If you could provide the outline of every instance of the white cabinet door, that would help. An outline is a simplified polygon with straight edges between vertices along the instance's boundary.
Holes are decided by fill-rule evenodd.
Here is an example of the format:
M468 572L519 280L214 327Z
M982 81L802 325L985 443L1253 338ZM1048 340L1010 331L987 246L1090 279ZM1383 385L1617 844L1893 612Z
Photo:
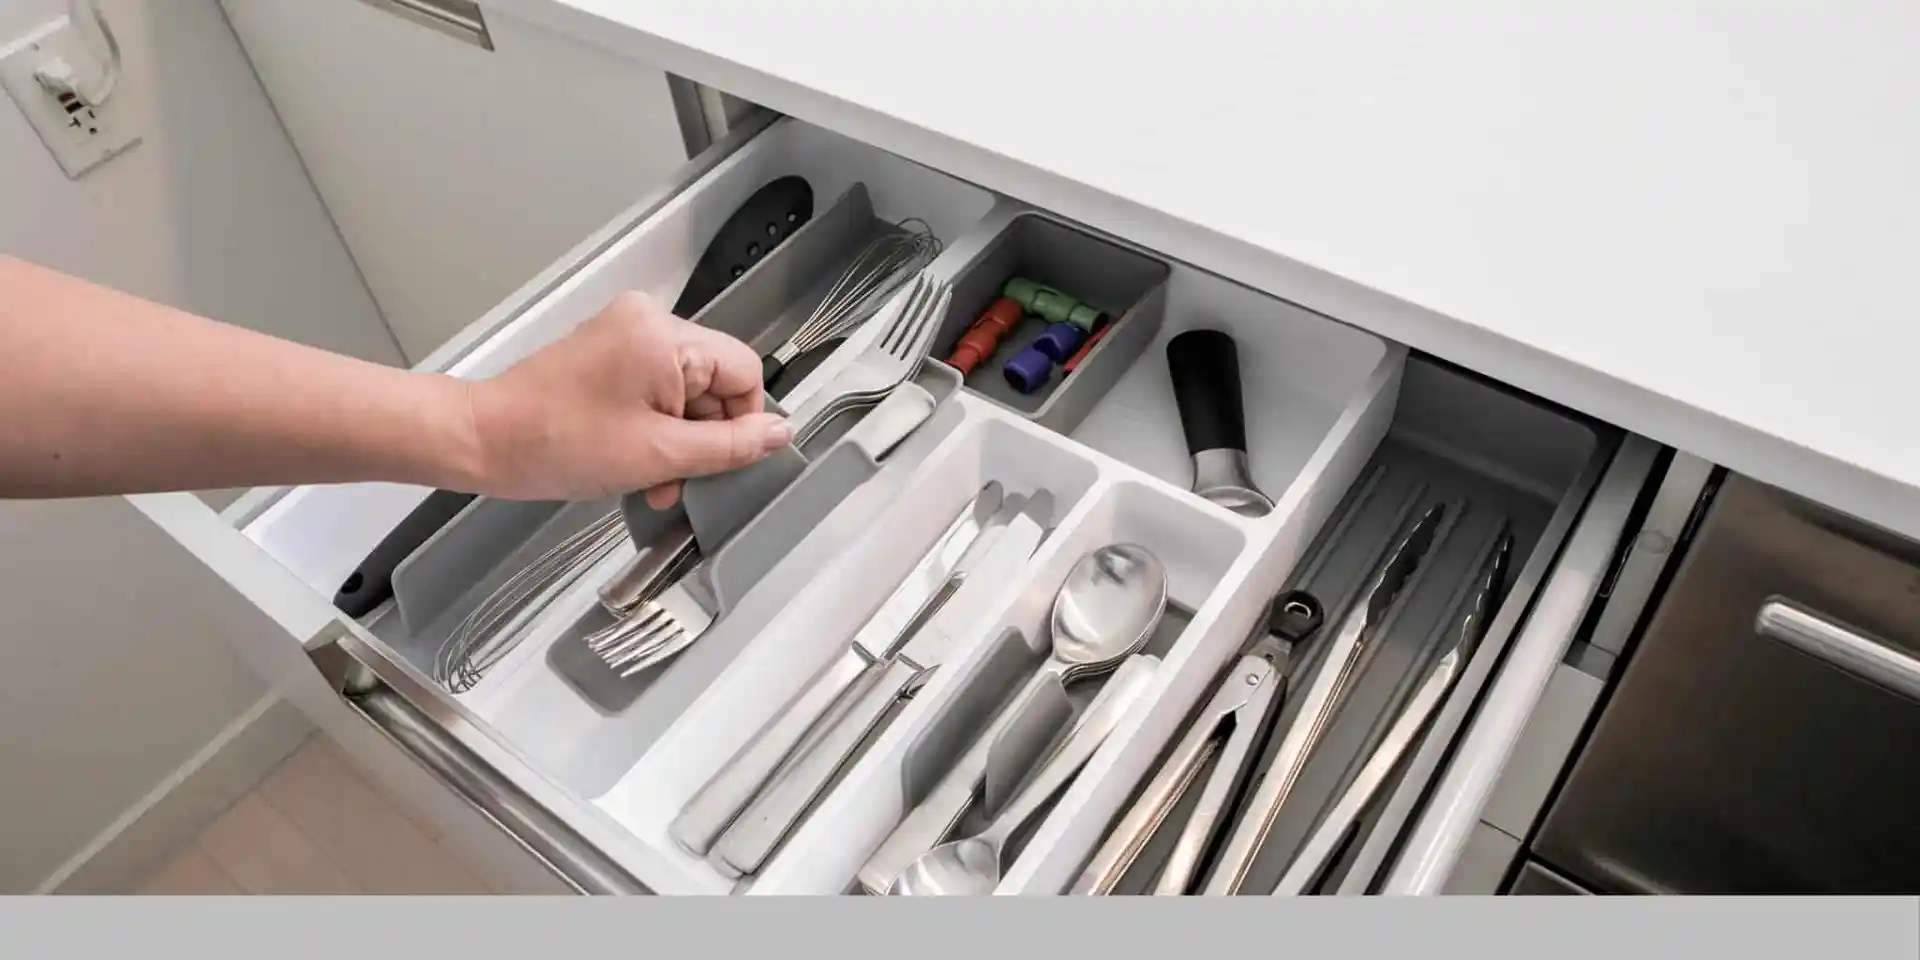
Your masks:
M228 17L408 361L417 364L447 339L688 160L665 76L661 71L490 12L486 16L491 52L363 3L340 0L222 0Z

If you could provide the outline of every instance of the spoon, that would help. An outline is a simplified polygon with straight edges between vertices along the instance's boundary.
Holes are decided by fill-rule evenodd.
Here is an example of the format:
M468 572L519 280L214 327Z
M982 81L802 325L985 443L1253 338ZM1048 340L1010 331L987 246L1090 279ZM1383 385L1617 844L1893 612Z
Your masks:
M1034 699L1042 694L1049 677L1059 677L1063 689L1113 666L1147 642L1163 613L1166 601L1165 573L1156 556L1136 545L1116 545L1096 550L1079 561L1056 597L1051 619L1054 651L1036 676L1021 688L919 805L914 808L860 870L861 885L871 893L887 893L909 863L939 843L975 804L988 811L1005 810L1004 797L1018 786L1023 770L1017 765L988 763L993 746L1014 723L1030 714ZM1093 649L1120 651L1101 663ZM1116 577L1131 581L1138 588L1118 589ZM1116 675L1105 687L1111 688L1123 679ZM1096 635L1112 639L1093 642L1088 639Z
M1057 682L1063 687L1108 672L1144 645L1164 612L1167 600L1167 575L1163 564L1152 552L1134 543L1104 545L1083 556L1071 569L1056 596L1050 614L1051 655L1010 703L1020 705L1006 712L1008 717L1018 717L1049 682ZM1017 784L988 780L985 789L988 809L998 809L997 799Z
M1069 572L1051 607L1051 656L1028 686L1035 686L1055 676L1064 684L1110 670L1144 644L1163 613L1167 602L1167 577L1164 565L1152 552L1134 543L1104 545L1081 558Z
M1000 726L1022 715L1049 682L1065 684L1112 669L1144 645L1163 615L1168 598L1165 566L1154 554L1137 544L1112 544L1095 549L1075 563L1055 597L1050 616L1051 655L980 741L983 746L997 738ZM1086 742L1082 732L1105 734L1091 729L1104 702L1122 698L1100 696L1027 787L1012 801L1002 807L995 826L1005 822L1008 836L1090 757L1099 740L1095 739L1079 762L1065 767L1069 745ZM952 877L942 882L933 872L952 875L956 857L964 855L983 863L981 848L971 845L957 852L950 850L939 860L928 859L955 843L925 851L896 875L891 892L909 895L954 884ZM984 786L990 810L993 796L1015 785L990 782ZM991 848L991 876L998 877L998 851L1005 841L1004 835ZM1058 780L1037 799L1028 801L1051 777ZM965 792L971 795L973 779L965 781ZM915 863L925 868L915 875ZM979 763L986 765L983 749Z
M1149 654L1128 657L1064 740L1014 799L980 834L931 848L904 867L887 892L894 896L987 895L997 889L1003 875L1002 862L1007 842L1046 802L1070 782L1101 747L1152 680L1160 662Z

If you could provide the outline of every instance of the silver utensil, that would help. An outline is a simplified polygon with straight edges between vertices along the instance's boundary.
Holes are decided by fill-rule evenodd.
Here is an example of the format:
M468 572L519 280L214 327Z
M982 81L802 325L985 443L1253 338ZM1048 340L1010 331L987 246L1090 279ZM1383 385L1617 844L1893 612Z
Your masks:
M1070 569L1052 604L1049 620L1051 648L1049 658L1013 699L1015 713L1048 682L1058 682L1063 686L1081 679L1106 673L1144 646L1163 615L1167 604L1167 573L1160 559L1141 545L1124 543L1101 546L1082 557ZM987 783L989 803L997 792L995 783Z
M717 619L719 604L705 585L689 575L695 557L683 553L672 556L672 565L662 573L662 578L671 584L667 589L639 606L625 619L586 637L583 641L608 667L623 678L633 676L679 653L705 633Z
M988 791L982 783L992 745L1051 677L1064 684L1094 677L1118 664L1146 644L1165 612L1167 593L1165 568L1153 554L1136 545L1121 544L1094 550L1075 564L1056 596L1049 617L1052 651L1048 661L1012 698L927 797L908 814L858 872L862 886L873 894L887 891L906 865L944 839L958 823L977 795Z
M1358 826L1359 819L1389 775L1426 726L1485 635L1487 624L1498 598L1512 544L1512 537L1503 531L1479 572L1471 599L1442 652L1363 767L1308 838L1274 890L1273 896L1301 894L1318 881Z
M603 606L608 603L610 591L619 599L644 595L635 583L652 582L673 584L657 596L627 609L625 619L586 638L587 646L623 677L632 676L673 657L699 639L720 614L719 603L711 587L694 574L701 557L697 549L678 548L662 552L658 544L650 553L665 552L665 568L651 575L640 559L600 589ZM880 460L924 423L938 404L929 392L914 383L902 383L846 434L844 442L859 447L871 460ZM693 543L692 524L682 519L669 530L681 542ZM724 532L729 536L745 523Z
M876 312L886 298L938 256L944 246L923 220L909 219L898 224L903 230L889 230L863 247L837 278L833 286L795 333L763 359L763 382L770 386L791 361L853 330Z
M534 620L583 575L618 548L627 535L620 513L615 509L554 546L508 578L474 609L436 650L433 678L453 693L463 693L473 688L489 669L516 646Z
M867 652L879 654L848 689L845 706L834 711L832 722L747 807L714 845L708 860L729 877L756 872L846 762L879 727L898 699L923 685L948 657L961 650L960 644L983 610L1015 586L1042 539L1052 507L1051 495L1042 490L1023 502L1010 502L1001 509L1011 515L994 538L978 538L957 566L955 576L964 578L909 636Z
M843 409L882 396L913 376L922 363L936 331L950 304L952 293L949 283L931 280L924 273L916 277L905 293L895 298L897 313L882 332L853 362L808 398L789 419L796 433L795 446L803 446L809 438Z
M845 370L814 394L789 420L796 434L789 450L801 448L827 424L843 412L880 401L916 374L952 296L950 285L918 275L909 291L892 302L898 306L881 335ZM685 571L699 561L699 546L690 526L676 525L656 536L644 552L605 583L600 593L603 606L617 616L625 616L675 583L664 574L670 571Z
M1002 484L991 480L959 513L931 549L855 635L839 656L815 673L811 681L690 800L670 826L669 835L688 852L704 856L733 819L844 698L844 694L862 678L871 665L890 652L888 645L947 597L965 575L958 569L967 552L998 518L1004 528Z
M1328 640L1328 649L1302 699L1303 704L1286 731L1271 766L1262 775L1244 812L1240 815L1209 875L1205 888L1207 895L1231 895L1237 893L1315 746L1341 704L1356 665L1390 608L1429 550L1445 512L1444 504L1435 504L1417 519L1378 566L1360 597Z
M1198 787L1201 793L1158 877L1155 892L1164 895L1186 894L1198 875L1204 853L1214 845L1249 778L1271 726L1284 705L1287 677L1298 647L1312 640L1324 617L1318 601L1300 590L1276 598L1269 617L1261 618L1253 646L1221 677L1212 698L1079 876L1070 892L1075 895L1107 895L1123 877L1189 790ZM1206 780L1198 777L1211 760L1213 768Z
M903 896L984 895L992 893L1002 880L1007 842L1053 797L1068 786L1109 737L1144 690L1158 659L1147 655L1135 655L1127 659L1071 731L980 834L934 847L905 866L888 893Z

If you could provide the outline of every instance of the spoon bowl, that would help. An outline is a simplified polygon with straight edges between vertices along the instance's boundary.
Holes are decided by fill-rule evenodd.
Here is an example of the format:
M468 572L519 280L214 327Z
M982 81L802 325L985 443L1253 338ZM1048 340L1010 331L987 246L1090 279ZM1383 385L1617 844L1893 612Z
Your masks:
M903 870L888 893L894 896L983 896L991 894L998 885L1000 878L999 849L988 841L973 836L932 848Z
M1152 552L1134 543L1104 545L1083 557L1074 565L1056 596L1050 616L1052 657L1063 684L1113 667L1144 645L1164 612L1167 601L1167 577L1164 565Z

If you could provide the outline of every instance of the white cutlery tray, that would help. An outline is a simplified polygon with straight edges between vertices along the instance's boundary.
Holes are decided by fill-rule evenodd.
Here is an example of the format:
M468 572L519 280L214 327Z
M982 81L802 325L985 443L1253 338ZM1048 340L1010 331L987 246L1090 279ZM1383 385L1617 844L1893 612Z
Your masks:
M1032 833L1001 887L1007 893L1062 891L1186 713L1244 645L1257 618L1394 421L1405 349L1208 273L1074 226L1073 239L1132 250L1167 268L1141 295L1155 313L1135 328L1152 336L1072 378L1076 409L1057 429L967 388L893 453L884 469L829 514L693 647L665 667L630 708L609 716L567 685L546 659L553 643L596 604L595 589L633 554L623 546L556 602L535 630L457 705L541 775L633 840L635 874L657 894L729 894L737 885L669 839L667 826L702 785L862 623L984 482L997 478L1015 493L1045 487L1055 498L1054 529L1032 561L1026 586L979 616L969 642L894 719L744 889L748 893L841 893L904 810L903 757L982 660L1002 625L1019 625L1034 644L1056 587L1080 555L1107 542L1131 538L1154 550L1170 570L1172 599L1189 619L1168 643L1153 685ZM774 176L801 172L820 198L841 198L864 183L875 219L922 217L947 245L928 273L951 281L991 253L1018 221L1046 213L816 128L785 122L713 169L702 184L671 203L452 369L460 377L490 376L591 316L623 289L639 289L669 303L708 237L742 199ZM1167 372L1165 343L1196 326L1224 329L1238 341L1251 471L1278 508L1258 522L1240 518L1189 493L1190 465ZM415 488L362 484L300 488L247 524L246 534L316 590L330 594L359 560L425 493ZM794 410L878 335L869 324L807 374L781 401ZM754 269L771 272L809 231L801 231ZM718 314L746 277L706 311Z
M993 402L963 392L960 421L900 484L898 493L825 570L783 562L756 591L792 597L597 805L679 866L676 886L688 892L835 893L847 891L865 859L905 813L907 802L903 764L918 739L983 666L1006 627L1015 627L1036 646L1048 642L1045 621L1058 586L1081 555L1110 542L1137 542L1155 552L1168 568L1170 599L1188 622L1164 649L1157 683L1031 834L1003 886L1009 893L1046 885L1076 868L1097 839L1074 825L1109 817L1127 794L1166 731L1141 728L1161 697L1197 688L1237 651L1286 567L1267 558L1272 548L1297 554L1370 453L1391 416L1401 356L1364 337L1375 348L1355 358L1345 403L1301 404L1325 415L1308 450L1277 450L1268 438L1290 434L1249 426L1256 462L1300 464L1290 476L1261 476L1282 506L1259 522L1248 522L1112 455L1046 429ZM756 876L736 884L671 842L666 828L682 807L845 643L986 481L998 480L1013 494L1045 488L1056 498L1052 531L1032 560L1027 585L992 609L982 610L964 645L870 743ZM1184 476L1184 453L1169 395L1160 416L1133 417L1133 430L1094 434L1122 454L1159 449L1149 431L1167 430L1182 462L1158 461L1168 473ZM1109 396L1149 396L1165 376L1163 354L1151 349ZM1170 324L1155 346L1197 318L1189 314ZM1260 356L1264 350L1243 337L1243 350ZM1103 409L1097 406L1085 424L1098 427Z

